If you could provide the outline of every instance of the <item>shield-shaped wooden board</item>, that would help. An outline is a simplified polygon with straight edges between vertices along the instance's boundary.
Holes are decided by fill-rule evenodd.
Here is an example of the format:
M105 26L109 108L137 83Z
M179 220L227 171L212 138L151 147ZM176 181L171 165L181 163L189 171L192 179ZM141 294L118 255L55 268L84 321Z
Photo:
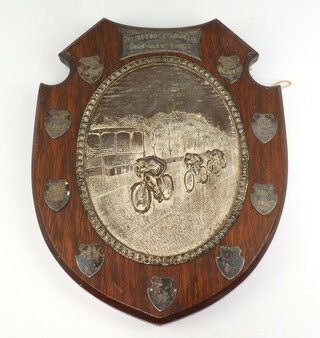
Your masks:
M136 316L155 323L164 323L184 316L213 303L230 291L249 275L262 257L274 235L284 203L287 175L286 135L280 87L265 87L257 84L249 75L249 67L259 57L255 51L217 20L199 26L170 29L150 29L125 26L103 19L62 52L59 57L71 70L65 82L54 86L40 84L34 135L32 176L35 206L41 230L51 252L69 275L86 290L107 303Z

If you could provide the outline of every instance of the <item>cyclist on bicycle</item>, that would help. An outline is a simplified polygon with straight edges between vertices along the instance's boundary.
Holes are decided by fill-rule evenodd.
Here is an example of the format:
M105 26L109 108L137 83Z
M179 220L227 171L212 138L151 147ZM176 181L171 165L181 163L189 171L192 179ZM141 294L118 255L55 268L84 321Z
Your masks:
M184 162L187 168L187 169L192 168L195 170L198 175L201 166L203 162L203 160L199 154L195 153L186 153L184 158Z
M212 169L211 171L216 174L220 172L221 169L226 167L226 162L224 154L221 150L217 149L215 149L211 151L209 150L206 151L206 155L212 162Z
M158 157L154 156L149 156L137 159L137 174L140 178L142 172L144 174L144 178L151 189L154 193L154 197L160 202L162 201L163 195L161 187L162 183L161 177L166 169L166 163Z

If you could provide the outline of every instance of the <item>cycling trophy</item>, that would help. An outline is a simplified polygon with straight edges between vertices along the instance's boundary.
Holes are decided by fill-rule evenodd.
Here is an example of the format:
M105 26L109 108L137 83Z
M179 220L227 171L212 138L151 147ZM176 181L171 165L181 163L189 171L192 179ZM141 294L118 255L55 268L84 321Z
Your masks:
M273 237L283 208L286 188L287 170L286 135L280 87L265 87L256 83L249 74L249 67L259 57L255 51L217 20L199 26L170 29L152 29L125 26L103 19L62 52L59 57L71 70L66 80L56 86L40 85L34 135L32 176L35 206L41 230L51 252L67 273L86 290L105 302L133 315L155 323L165 323L184 316L213 303L230 291L248 276L261 259Z

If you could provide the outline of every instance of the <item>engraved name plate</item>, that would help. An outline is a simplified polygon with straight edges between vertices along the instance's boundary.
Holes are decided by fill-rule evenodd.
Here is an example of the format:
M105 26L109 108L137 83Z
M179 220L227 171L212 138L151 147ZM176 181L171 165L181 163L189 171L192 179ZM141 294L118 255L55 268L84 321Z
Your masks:
M135 55L159 52L168 52L166 51L181 53L193 57L197 59L201 59L199 45L201 32L200 28L192 29L181 29L167 30L163 29L159 30L147 30L137 29L121 28L120 30L122 38L122 59Z

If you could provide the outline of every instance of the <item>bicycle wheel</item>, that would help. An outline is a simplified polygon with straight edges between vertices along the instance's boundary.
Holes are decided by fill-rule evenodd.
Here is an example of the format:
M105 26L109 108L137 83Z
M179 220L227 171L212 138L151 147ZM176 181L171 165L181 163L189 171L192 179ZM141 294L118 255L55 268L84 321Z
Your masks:
M204 184L208 182L208 174L207 169L203 166L200 167L199 175L200 183Z
M163 198L164 200L168 200L171 196L174 190L173 180L171 176L167 174L165 174L164 176L163 174L162 181L163 181L162 188Z
M226 164L226 160L225 157L221 157L223 158L220 160L220 166L223 170L225 168L227 163Z
M184 178L184 182L187 192L191 192L194 188L195 182L194 174L190 170L186 172Z
M213 173L214 169L213 162L212 160L208 160L207 163L207 168L209 172Z
M146 183L143 181L134 184L131 188L131 200L134 210L139 213L145 213L150 209L151 199L151 195Z

